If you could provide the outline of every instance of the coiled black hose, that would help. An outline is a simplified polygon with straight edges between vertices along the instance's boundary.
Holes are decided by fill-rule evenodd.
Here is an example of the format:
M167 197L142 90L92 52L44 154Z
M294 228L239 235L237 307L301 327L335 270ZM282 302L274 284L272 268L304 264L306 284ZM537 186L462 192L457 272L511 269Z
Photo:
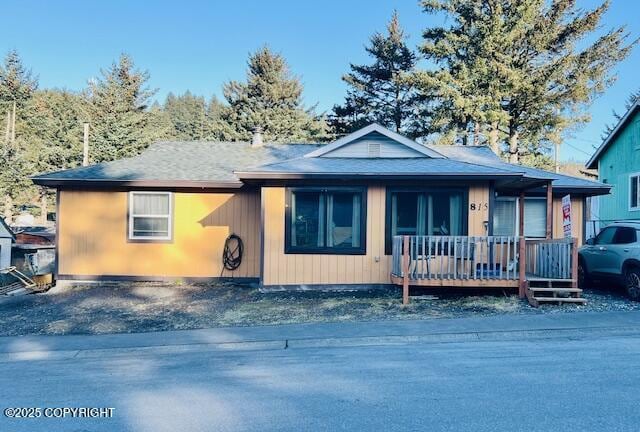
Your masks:
M242 240L237 234L230 234L225 241L222 260L223 262L223 268L221 272L221 276L225 269L231 271L238 269L241 264L244 251L244 245Z

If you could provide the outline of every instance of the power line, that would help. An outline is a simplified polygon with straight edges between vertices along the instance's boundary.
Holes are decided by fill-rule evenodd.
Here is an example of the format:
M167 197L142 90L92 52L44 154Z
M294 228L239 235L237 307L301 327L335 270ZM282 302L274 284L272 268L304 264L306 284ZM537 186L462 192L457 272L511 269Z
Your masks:
M591 156L592 153L586 151L580 148L569 143L565 142L566 143L562 143L586 155Z

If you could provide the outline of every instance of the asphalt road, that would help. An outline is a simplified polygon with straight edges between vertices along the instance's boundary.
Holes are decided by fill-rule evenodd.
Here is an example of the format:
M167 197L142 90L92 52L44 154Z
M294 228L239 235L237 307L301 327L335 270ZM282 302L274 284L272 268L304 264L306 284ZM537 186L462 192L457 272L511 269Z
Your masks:
M640 429L640 334L601 333L582 336L440 343L405 341L399 338L376 345L375 339L362 343L317 346L241 345L237 346L197 344L124 348L110 347L92 350L51 353L26 349L19 355L0 357L0 408L17 407L114 407L113 418L7 418L0 414L0 431L134 431L147 432L178 431L416 431L636 431Z

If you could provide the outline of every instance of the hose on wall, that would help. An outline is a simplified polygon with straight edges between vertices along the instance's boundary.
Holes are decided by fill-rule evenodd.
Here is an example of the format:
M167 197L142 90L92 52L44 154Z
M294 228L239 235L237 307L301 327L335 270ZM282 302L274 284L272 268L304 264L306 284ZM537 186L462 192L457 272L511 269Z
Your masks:
M223 264L223 268L220 275L221 277L225 269L229 271L235 271L241 264L244 251L244 245L242 239L237 235L232 233L232 234L228 236L225 242L222 259Z

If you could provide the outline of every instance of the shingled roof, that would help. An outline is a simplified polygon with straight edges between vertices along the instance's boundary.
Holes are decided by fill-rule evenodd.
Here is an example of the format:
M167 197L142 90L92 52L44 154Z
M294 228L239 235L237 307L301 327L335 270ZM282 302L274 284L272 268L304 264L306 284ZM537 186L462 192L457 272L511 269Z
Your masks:
M423 146L389 131L378 125L371 125L329 145L311 144L267 144L257 147L245 142L160 142L151 146L139 156L80 168L38 175L32 178L36 184L53 187L60 187L82 184L108 187L129 186L141 187L240 188L245 182L266 179L327 178L402 178L406 179L419 178L432 179L437 178L496 179L496 186L523 188L539 187L552 180L554 189L597 195L608 193L610 186L594 181L504 162L486 146ZM426 150L412 153L412 157L337 157L331 152L339 147L358 142L362 145L368 134L381 133L394 142L414 149L421 146Z
M79 168L37 175L31 179L37 184L54 187L83 182L107 185L122 185L172 187L210 187L239 188L243 183L234 175L233 170L299 157L318 148L318 144L266 144L261 147L252 147L248 142L159 142L152 145L139 156Z
M554 189L560 190L566 190L577 189L585 191L590 191L607 194L612 186L584 178L571 176L564 174L551 172L541 169L520 165L516 165L505 162L501 159L487 146L451 146L441 145L439 146L431 146L435 150L449 158L457 159L510 171L523 173L524 177L548 180L552 180Z

